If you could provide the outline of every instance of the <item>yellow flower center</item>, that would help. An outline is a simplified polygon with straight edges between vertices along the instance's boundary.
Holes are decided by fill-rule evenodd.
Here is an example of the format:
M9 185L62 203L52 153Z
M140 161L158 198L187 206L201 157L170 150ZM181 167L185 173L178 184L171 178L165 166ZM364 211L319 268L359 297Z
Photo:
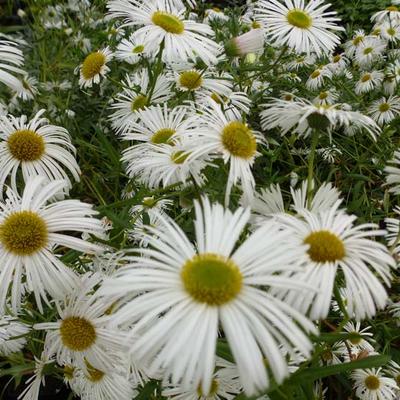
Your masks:
M345 257L345 248L342 240L335 234L325 230L321 230L310 233L304 241L304 243L309 245L308 253L312 261L321 263L338 261Z
M354 46L358 46L363 40L365 38L362 36L356 36L353 40L353 42L352 40Z
M286 17L289 24L298 28L305 29L309 29L312 25L312 17L307 13L302 10L298 9L294 9L289 11Z
M204 253L195 256L184 264L181 271L181 278L185 289L196 301L213 306L218 306L226 303L234 299L240 292L242 288L242 275L237 265L231 259L212 253Z
M398 12L398 8L396 6L392 5L388 7L387 6L386 10L392 12Z
M179 74L179 82L181 86L189 90L194 90L202 86L203 80L201 75L198 71L192 70L188 70L190 71L185 71Z
M92 78L99 74L101 72L101 68L105 65L106 60L106 56L101 52L97 51L99 52L94 52L88 55L85 59L82 65L81 70L83 78L87 80Z
M148 100L146 96L142 95L138 95L135 99L132 100L131 107L131 111L133 112L144 109L148 104Z
M379 36L381 34L381 30L382 29L378 28L374 30L371 34L375 36Z
M176 34L183 34L185 26L183 22L176 16L172 14L166 12L160 11L156 11L152 16L151 20L152 20L153 24L158 26L164 30L169 33Z
M185 151L176 151L178 152L174 152L171 156L171 160L176 164L183 164L186 160L189 157L190 153Z
M8 139L7 142L9 150L13 157L20 161L35 161L41 158L45 151L45 144L44 139L40 135L35 132L31 130L23 129L25 130L18 130L11 134Z
M211 383L211 386L208 394L204 394L200 384L197 389L197 393L199 397L210 397L214 396L217 392L219 387L219 384L217 380L213 379Z
M319 77L321 74L322 73L318 70L316 70L310 75L311 79L315 79Z
M104 372L93 367L90 363L85 360L85 363L87 367L87 374L88 372L87 379L90 380L92 382L98 382L102 380L105 374Z
M95 328L92 323L84 318L80 317L68 317L62 321L60 328L60 333L62 342L65 346L71 350L76 351L83 351L87 349L92 346L96 339L96 332Z
M74 376L75 367L74 369L74 367L70 365L65 365L63 369L64 378L68 380L72 380Z
M342 57L339 55L337 55L333 57L333 63L338 63L341 59Z
M379 111L382 112L386 112L390 110L390 104L389 104L385 102L386 103L381 103L379 106Z
M356 345L360 344L362 340L363 340L361 335L357 332L350 332L348 341L349 340L351 344Z
M395 376L395 380L397 384L398 387L400 387L400 374Z
M391 36L395 36L396 32L397 31L393 28L391 27L387 29L387 34Z
M321 100L325 100L328 96L328 92L324 91L326 92L321 92L319 95L319 99Z
M361 82L365 83L366 82L370 80L371 80L372 77L371 74L364 74L361 78Z
M155 132L151 138L151 142L157 144L168 144L171 137L175 134L175 130L168 128L164 128Z
M373 52L373 48L372 47L368 47L363 50L364 55L367 55Z
M256 21L252 21L251 27L254 29L256 29L261 28L261 24L260 23Z
M144 51L144 47L143 45L139 45L137 46L132 49L132 53L139 54L137 53L142 53Z
M379 389L380 385L380 381L378 377L374 375L370 375L366 377L364 382L366 387L370 390L375 390Z
M257 147L256 140L252 131L248 126L241 122L237 121L232 121L225 126L222 132L222 143L224 147L227 151L233 155L238 157L247 159L253 157L256 151Z
M43 248L47 245L48 233L47 227L45 222L37 213L30 211L18 211L20 212L15 212L8 216L0 226L0 243L4 246L6 250L16 255L23 256L31 255Z

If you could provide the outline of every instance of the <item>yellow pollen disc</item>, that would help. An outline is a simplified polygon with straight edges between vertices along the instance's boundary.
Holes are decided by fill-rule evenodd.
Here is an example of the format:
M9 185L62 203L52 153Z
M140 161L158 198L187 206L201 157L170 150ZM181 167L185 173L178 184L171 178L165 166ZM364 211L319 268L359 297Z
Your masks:
M367 47L369 48L365 48L363 51L364 54L367 55L373 52L373 48L371 47Z
M176 16L172 14L166 12L160 11L156 11L152 16L152 20L153 24L158 26L164 30L169 33L176 34L182 34L184 31L184 23Z
M251 27L254 29L256 29L261 28L261 24L260 23L256 21L252 21Z
M368 375L370 376L366 377L364 382L366 387L370 390L375 390L379 389L380 385L380 381L379 378L373 375Z
M288 101L292 101L293 99L293 95L289 94L287 94L284 96L284 100Z
M87 80L92 78L94 77L101 72L101 68L105 65L106 60L106 56L101 52L95 52L90 54L85 58L85 59L82 65L81 70L83 78Z
M337 63L341 60L341 56L339 55L337 55L333 57L333 63Z
M362 76L361 81L362 82L364 83L370 80L371 80L371 76L370 74L366 74Z
M8 137L7 143L9 150L13 157L20 161L26 161L24 162L40 160L45 151L45 143L43 137L31 130L17 130Z
M68 380L69 380L73 379L75 368L73 366L67 365L63 368L64 377Z
M157 144L169 144L171 137L175 134L175 130L168 128L164 128L155 132L151 138L151 142Z
M144 47L143 45L139 45L135 47L134 47L132 51L132 53L139 54L137 53L142 53L144 51Z
M187 261L182 268L181 273L181 278L185 289L196 301L214 306L218 306L226 303L232 300L240 293L242 286L242 275L238 267L231 259L212 253L197 254L192 259Z
M362 340L362 336L357 332L350 332L348 341L349 340L353 345L357 345L360 344Z
M345 248L342 240L336 235L326 230L311 232L304 241L304 243L309 245L308 253L312 261L321 263L338 261L345 257Z
M386 112L390 110L390 105L387 103L383 103L379 105L379 111L382 112Z
M288 12L288 13L286 17L289 24L298 28L303 29L307 29L311 27L312 25L312 17L307 13L302 10L298 9L293 9Z
M331 361L333 358L333 354L331 350L329 349L326 350L321 353L322 360L323 359L325 361Z
M319 77L321 74L322 73L318 70L316 70L310 75L311 79L315 79Z
M80 317L68 317L62 321L60 328L60 333L62 341L65 346L71 350L76 351L83 351L87 349L95 343L96 337L96 333L95 328L92 323L84 318Z
M372 32L372 35L379 36L381 33L381 29L378 28L376 29Z
M362 36L358 36L354 38L352 42L353 42L353 45L357 46L363 41L364 37Z
M251 129L247 127L244 123L238 121L234 121L227 124L224 128L222 132L222 143L224 147L227 151L233 155L241 158L248 159L252 157L256 153L257 145L256 140L253 133Z
M396 34L396 30L393 28L391 27L387 29L387 33L391 36L394 36Z
M391 12L397 12L398 10L398 8L396 6L392 5L388 7L385 9Z
M219 384L217 380L213 379L211 383L211 386L208 394L204 394L200 383L197 389L197 393L199 397L210 397L214 396L217 392L219 387Z
M400 375L396 375L395 380L397 384L398 387L400 387Z
M85 363L87 367L87 373L88 371L87 379L91 381L92 382L98 382L102 380L105 374L104 372L93 367L90 363L85 360Z
M47 245L48 233L47 227L45 222L39 215L34 212L28 211L19 211L8 216L0 226L0 243L10 252L16 255L23 256L31 255L43 248Z
M132 101L131 106L131 111L133 112L144 109L148 104L148 100L146 96L140 95L139 95Z
M202 77L200 73L194 70L188 70L190 71L185 71L179 74L179 82L181 86L189 90L194 90L202 86L203 81Z
M175 163L176 164L182 164L186 161L190 154L189 152L181 151L176 151L178 152L174 152L171 156L171 161Z
M321 100L325 100L328 96L328 92L321 92L319 95L319 99Z

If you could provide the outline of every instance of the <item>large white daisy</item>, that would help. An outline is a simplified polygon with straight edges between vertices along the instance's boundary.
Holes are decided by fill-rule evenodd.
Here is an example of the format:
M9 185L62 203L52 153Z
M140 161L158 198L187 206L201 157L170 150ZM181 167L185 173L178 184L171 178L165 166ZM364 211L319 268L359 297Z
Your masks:
M141 255L127 257L128 264L120 269L114 278L110 278L100 290L103 295L125 299L126 303L113 314L114 323L131 327L131 335L138 335L130 351L140 360L150 361L150 371L164 369L172 384L181 383L186 389L201 387L202 393L209 393L212 386L219 324L223 330L237 364L241 383L249 396L269 385L269 377L265 367L265 358L276 381L281 382L288 374L288 365L281 348L292 354L295 348L308 357L312 346L303 330L316 332L314 326L301 314L263 289L267 287L288 287L300 289L298 281L285 278L280 274L295 270L307 247L295 243L276 224L268 223L248 237L242 244L236 247L250 216L250 211L240 208L234 213L218 204L211 205L207 198L202 198L202 205L195 200L196 221L195 230L197 245L193 245L174 221L159 217L165 221L160 228L149 228L152 234L148 236L149 249L140 249Z
M26 74L20 67L24 64L24 60L22 51L18 48L17 44L11 41L5 40L0 40L0 57L1 61L0 66L0 81L12 89L17 91L22 89L22 83L19 79L14 76L14 74Z

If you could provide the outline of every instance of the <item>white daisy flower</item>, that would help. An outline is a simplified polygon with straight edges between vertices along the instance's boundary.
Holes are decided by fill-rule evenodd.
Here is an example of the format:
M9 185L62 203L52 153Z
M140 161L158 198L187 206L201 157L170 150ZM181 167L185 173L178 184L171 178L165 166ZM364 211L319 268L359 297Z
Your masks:
M316 64L316 56L313 54L308 54L310 55L306 55L298 56L293 60L287 63L287 69L291 71L297 71L301 68L306 67L310 67Z
M391 96L387 98L383 97L373 102L368 109L368 112L375 121L380 125L384 125L391 122L395 118L400 115L400 97L396 96Z
M310 0L306 5L304 0L286 0L284 4L278 0L259 0L255 9L256 15L256 19L266 26L269 34L276 43L281 46L287 45L298 53L315 53L319 56L333 51L336 46L340 43L339 37L331 31L340 31L345 29L335 24L341 20L335 16L336 12L327 10L331 4L326 4L321 0Z
M332 73L328 68L324 67L315 69L311 74L310 74L306 83L306 87L311 90L315 90L321 87L324 83L324 79L326 78L330 78L332 77Z
M258 27L257 29L253 29L239 36L233 38L229 40L225 43L225 51L228 56L237 57L242 57L250 53L262 53L264 48L264 31Z
M382 372L382 368L372 368L363 370L357 369L350 374L354 382L355 395L361 400L394 400L396 397L396 393L397 385L394 379L383 376Z
M313 347L301 328L315 332L314 326L302 315L260 288L260 286L300 288L297 281L286 278L279 274L296 269L301 258L299 248L276 224L268 223L248 237L238 248L234 248L250 216L250 211L240 208L234 213L217 204L210 205L208 198L203 198L201 203L194 201L196 214L195 229L197 241L196 247L191 244L184 233L173 220L165 220L162 229L151 229L148 249L139 249L143 256L129 257L130 264L120 269L114 279L107 280L100 294L125 298L129 295L136 295L112 315L115 323L132 326L132 335L139 335L130 351L141 360L150 360L150 371L164 369L172 384L182 384L186 389L201 387L202 393L209 393L212 386L215 358L216 342L220 323L237 364L241 383L248 396L268 387L269 379L265 366L265 358L278 384L288 375L288 367L280 346L292 354L295 349L307 357Z
M319 289L318 293L303 292L302 301L299 301L299 293L289 291L284 297L287 302L297 307L303 312L308 312L313 320L327 317L329 311L336 275L339 269L343 272L346 289L349 295L346 306L350 315L354 314L356 321L374 316L376 311L385 307L388 295L384 287L375 274L379 276L387 286L391 284L391 268L395 268L395 262L384 245L368 238L372 236L382 236L386 231L376 230L375 224L365 224L354 226L355 217L338 210L340 200L329 210L316 213L305 210L298 210L301 218L289 215L279 215L279 221L301 242L309 245L307 252L308 259L305 263L302 272L295 274L294 279L310 283L315 288Z
M113 129L118 133L128 130L131 122L136 122L139 118L137 112L152 104L160 104L166 102L172 97L173 93L171 89L171 84L164 74L160 74L157 79L152 92L149 77L147 70L144 69L134 74L128 75L122 83L124 87L123 91L116 95L114 102L111 105L111 110L115 110L110 117Z
M96 235L101 234L102 230L100 221L92 217L97 214L93 209L91 205L75 200L54 201L48 205L50 199L54 199L66 186L65 181L54 181L46 184L41 176L27 180L22 196L10 189L6 191L7 196L6 200L0 203L0 259L5 261L1 264L0 277L0 309L4 310L8 291L11 287L11 307L16 311L20 308L22 293L22 280L27 291L34 293L38 308L42 311L41 298L47 302L47 293L54 298L62 297L75 287L77 282L77 277L73 271L64 265L53 252L58 246L62 246L86 253L95 253L101 251L101 247L67 234L64 232L86 232Z
M400 365L396 362L393 360L391 360L387 366L385 368L385 373L395 380L397 384L397 388L396 392L398 396L400 393Z
M339 98L339 93L334 89L327 89L329 90L324 90L320 92L316 98L314 98L313 103L317 105L330 105L336 102Z
M389 73L390 74L385 75L382 85L383 91L385 95L389 95L390 96L394 94L397 88L397 82L395 76Z
M242 387L239 381L239 374L236 365L217 356L216 361L216 370L214 373L209 393L204 393L200 387L196 388L186 389L181 385L170 385L168 381L164 382L163 387L162 395L170 400L233 400L242 391Z
M17 174L20 169L25 182L32 176L43 176L51 180L66 180L65 193L73 186L66 170L71 174L75 181L79 181L81 172L75 158L76 150L72 143L68 132L65 128L49 124L48 120L41 117L46 110L40 110L29 122L26 116L16 118L11 115L0 117L0 193L2 193L6 180L10 177L10 183L13 190L17 192Z
M393 159L389 161L389 165L386 166L384 170L387 175L386 180L386 184L389 185L394 185L388 190L391 192L395 194L400 194L400 167L399 169L400 161L400 151L396 150L394 153Z
M122 39L118 45L115 54L115 58L119 60L128 62L130 64L134 64L141 60L142 57L152 57L151 53L148 53L144 45L145 40L143 35L138 34L135 32L130 35L128 39Z
M27 76L22 77L21 80L21 88L15 89L14 93L15 92L14 96L23 100L24 101L32 100L38 92L38 81L35 77L29 76L25 75Z
M27 341L25 336L29 333L30 329L28 326L18 321L18 319L9 315L0 316L0 356L6 357L13 353L20 351L23 349Z
M92 53L88 54L85 59L79 68L80 73L79 84L81 88L89 88L93 86L93 84L98 84L103 77L111 70L106 64L112 59L112 51L107 47Z
M169 63L183 60L186 61L199 57L204 63L208 65L217 63L217 56L221 51L220 46L207 36L213 36L213 31L208 25L184 19L186 8L181 4L173 4L168 0L150 0L146 2L139 0L110 0L107 5L110 15L114 18L120 17L124 18L124 22L123 26L141 26L136 32L139 34L145 34L144 48L148 48L150 53L156 53L160 48L163 42L163 50L162 57L163 61Z
M341 360L343 350L340 344L341 343L334 343L331 345L327 345L326 347L321 354L321 363L324 365L335 365L343 363L342 362L342 358Z
M251 101L248 96L245 92L231 92L225 96L220 95L214 92L210 94L209 93L199 94L199 96L196 100L196 102L200 108L207 106L210 102L214 102L220 106L224 109L231 109L231 108L240 110L246 114L250 112Z
M207 23L210 21L224 21L224 22L229 20L229 16L225 15L223 11L217 7L215 7L205 10L205 17L203 21L203 22Z
M390 42L397 42L400 38L400 27L398 24L394 25L387 22L385 22L382 26L382 34L381 32L382 37Z
M371 66L375 62L381 58L386 48L386 42L378 38L370 36L366 36L357 48L355 55L355 59L358 64L363 68L367 68Z
M343 333L348 333L351 335L351 339L346 340L347 346L342 342L341 345L344 354L348 348L351 351L356 351L365 350L369 352L369 353L374 351L374 348L370 342L374 342L373 337L373 333L369 331L372 329L369 325L361 330L361 324L358 322L348 321L343 327Z
M386 9L379 11L372 15L371 20L371 21L375 21L379 23L384 21L391 22L395 23L395 24L400 22L400 11L396 5L391 5L387 7L386 8Z
M348 63L348 60L344 53L340 54L337 54L333 56L331 56L330 61L330 63L326 65L326 69L327 67L333 74L334 75L342 73L346 68Z
M90 373L90 368L96 368L106 372L111 372L121 361L121 355L127 345L124 334L110 327L109 316L105 314L111 305L101 301L93 294L94 287L100 283L101 279L100 275L84 275L74 288L61 304L57 304L57 309L60 319L54 322L37 323L32 327L36 330L46 330L45 351L49 356L55 355L58 365L72 365Z
M25 75L25 72L20 68L24 62L23 54L16 43L6 40L0 40L0 57L1 61L0 72L0 82L1 82L13 90L17 91L22 90L22 84L20 80L13 75L18 74Z
M379 86L382 82L384 77L383 73L379 71L372 71L370 72L365 72L361 74L360 78L356 84L355 89L355 93L358 95L369 92L373 90Z
M344 43L345 52L348 57L353 57L357 50L362 44L366 37L364 30L356 30L354 34L353 35L352 39Z
M342 151L334 144L330 145L332 146L316 149L317 153L321 155L322 159L331 164L333 164L338 161L340 155L342 155Z

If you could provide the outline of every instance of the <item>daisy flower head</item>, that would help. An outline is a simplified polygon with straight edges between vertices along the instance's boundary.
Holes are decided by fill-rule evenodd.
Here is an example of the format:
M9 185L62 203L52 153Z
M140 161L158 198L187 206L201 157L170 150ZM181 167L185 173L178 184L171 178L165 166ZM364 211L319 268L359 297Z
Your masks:
M4 310L7 299L8 288L11 288L10 295L12 308L16 313L20 307L23 287L29 292L33 292L38 308L42 311L41 299L47 302L47 294L56 299L62 297L76 286L77 277L73 271L62 263L53 251L60 246L91 254L99 252L103 249L98 246L71 235L71 232L87 232L97 236L103 232L100 221L94 218L96 214L91 205L75 200L68 200L54 201L58 194L64 190L66 185L66 181L59 181L45 182L44 177L35 177L28 180L21 196L11 189L7 189L5 202L0 202L0 259L5 261L1 264L0 279L0 309Z
M342 72L346 69L348 63L348 59L344 53L340 54L338 54L331 56L329 64L326 65L326 69L327 68L331 71L333 75L338 74Z
M329 311L335 279L339 269L343 274L346 288L349 295L346 306L349 315L354 315L357 321L374 316L376 311L385 307L388 295L378 276L389 287L391 280L391 268L395 267L394 260L384 245L369 238L384 235L385 231L377 230L375 224L368 224L354 225L356 217L339 210L340 200L328 210L316 213L306 210L298 210L299 216L283 215L278 218L282 226L290 230L300 242L309 246L306 252L307 259L304 264L302 272L295 274L296 279L305 281L320 290L316 293L304 292L300 303L299 294L290 291L285 295L285 300L305 313L309 312L310 317L314 320L327 317Z
M20 351L23 349L27 341L25 336L30 332L30 328L26 324L22 323L15 317L8 315L0 316L0 356L6 357L13 353Z
M311 90L315 90L321 87L324 83L325 78L330 78L332 77L332 73L329 68L324 67L322 68L318 68L316 69L310 74L306 83L306 87Z
M183 19L187 8L182 4L175 4L168 0L151 0L144 2L141 0L110 0L107 5L110 15L115 18L121 17L124 18L124 26L141 26L136 30L137 34L145 34L144 46L149 49L149 53L156 53L162 50L162 60L167 63L184 60L185 61L194 60L197 56L207 65L217 64L217 57L221 51L221 47L209 37L213 35L213 32L209 25Z
M43 176L50 180L66 180L65 193L71 188L72 184L67 171L71 174L75 181L79 181L81 172L75 158L76 150L72 143L68 131L64 128L50 124L48 120L41 117L46 110L41 110L29 121L26 116L16 117L11 115L0 117L0 192L2 194L5 182L10 176L10 184L15 192L17 188L17 175L20 170L25 183L31 176Z
M297 56L291 61L286 64L289 71L297 71L301 68L306 67L310 67L314 65L315 65L316 60L316 56L314 54L311 54L307 55L303 55Z
M11 41L5 40L0 40L0 57L2 61L0 68L0 81L11 89L17 91L22 90L22 84L20 80L12 74L18 73L17 74L25 75L25 72L20 68L24 63L23 52L19 49L17 44Z
M256 19L265 26L271 38L280 46L286 45L293 49L296 53L315 53L319 56L332 52L340 42L339 36L332 32L345 30L336 24L341 21L336 16L336 12L332 11L327 11L331 4L325 4L323 0L311 0L306 3L304 0L286 0L284 4L279 0L259 0L255 9Z
M383 40L376 37L371 36L367 36L361 43L357 48L354 56L357 63L363 68L367 68L371 66L375 62L381 58L386 48L386 42Z
M345 52L348 57L353 57L357 50L363 43L366 37L366 34L364 30L356 30L354 34L353 35L352 39L344 43Z
M370 72L363 72L360 77L356 84L355 88L355 92L357 95L361 95L361 94L370 92L375 89L381 85L384 77L383 73L379 71L372 71Z
M370 330L371 330L371 325L361 329L360 321L355 323L352 321L348 321L343 327L343 333L350 333L350 338L346 342L346 346L344 342L340 343L343 353L347 353L350 348L350 352L357 352L361 350L365 350L369 353L374 352L374 348L371 342L374 343L373 334Z
M337 101L339 97L339 93L334 89L327 89L329 90L324 90L319 93L317 97L314 98L313 103L317 105L328 105L333 104Z
M93 86L93 84L98 84L103 77L111 70L106 64L112 59L112 52L107 46L106 48L91 53L87 55L85 59L79 68L80 73L79 84L81 88L89 88Z
M250 110L250 107L252 102L248 96L245 92L235 92L231 91L227 96L220 95L215 92L211 93L201 93L196 100L197 105L201 108L207 106L211 101L218 105L226 109L236 109L248 114Z
M34 99L35 96L38 92L38 80L34 77L26 75L21 78L21 87L14 90L14 98L18 98L23 100L24 101L28 101Z
M383 97L373 102L368 109L368 112L373 120L377 122L381 126L391 122L393 120L400 115L400 97L396 96L391 96L387 98Z
M144 69L131 75L127 75L122 83L124 87L122 91L117 94L110 108L113 112L109 117L114 130L118 133L128 130L131 123L136 122L139 118L137 111L142 110L146 107L155 104L161 104L169 100L173 95L170 82L164 73L158 76L152 92L151 89L149 76L147 70Z
M393 360L391 360L388 365L388 366L385 367L385 373L391 377L396 381L397 385L397 394L400 394L400 365L396 362Z
M393 157L389 162L384 171L387 174L386 179L386 184L391 186L392 187L388 190L391 192L395 194L400 194L400 151L396 150Z
M357 397L362 400L394 400L396 397L396 393L397 385L395 380L384 376L382 372L382 368L373 368L362 370L358 369L352 372L351 377L353 379L355 392Z
M397 6L393 4L387 7L386 8L386 9L379 11L372 15L371 20L371 21L379 23L384 22L386 22L398 24L400 21L400 10Z
M96 274L86 274L80 278L74 289L56 306L60 318L55 322L47 322L34 324L33 329L46 331L45 346L46 355L55 356L58 364L62 366L69 365L80 368L89 373L93 367L102 371L112 371L114 366L121 362L121 355L124 350L124 334L110 327L109 318L106 314L111 305L101 301L93 294L94 287L101 282L101 276Z
M115 54L115 58L119 60L128 62L130 64L134 64L138 62L143 57L147 57L151 58L152 54L148 52L144 44L144 36L140 34L138 36L137 32L133 32L128 39L123 38L118 45Z
M281 273L297 269L301 247L294 243L277 224L268 223L248 237L239 247L234 247L250 217L250 210L240 208L233 213L218 204L211 205L207 198L202 198L201 204L195 200L195 230L197 245L193 245L175 222L171 219L165 219L161 229L151 229L148 249L139 249L144 255L130 257L130 263L118 271L114 278L107 280L100 290L102 295L129 299L113 315L114 324L131 326L131 334L138 337L130 351L140 360L149 361L150 372L165 369L165 376L170 376L171 384L181 384L187 389L200 387L203 393L210 393L215 365L215 353L219 327L223 330L236 362L241 383L249 396L268 387L269 379L265 366L266 358L276 382L281 382L288 373L287 362L280 347L293 354L295 348L308 358L312 345L303 330L316 332L313 324L302 315L260 288L266 286L276 287L287 286L300 288L297 281L285 278Z
M390 42L397 42L400 38L400 19L396 25L395 25L388 22L383 23L382 26L382 31L381 36L386 40Z

